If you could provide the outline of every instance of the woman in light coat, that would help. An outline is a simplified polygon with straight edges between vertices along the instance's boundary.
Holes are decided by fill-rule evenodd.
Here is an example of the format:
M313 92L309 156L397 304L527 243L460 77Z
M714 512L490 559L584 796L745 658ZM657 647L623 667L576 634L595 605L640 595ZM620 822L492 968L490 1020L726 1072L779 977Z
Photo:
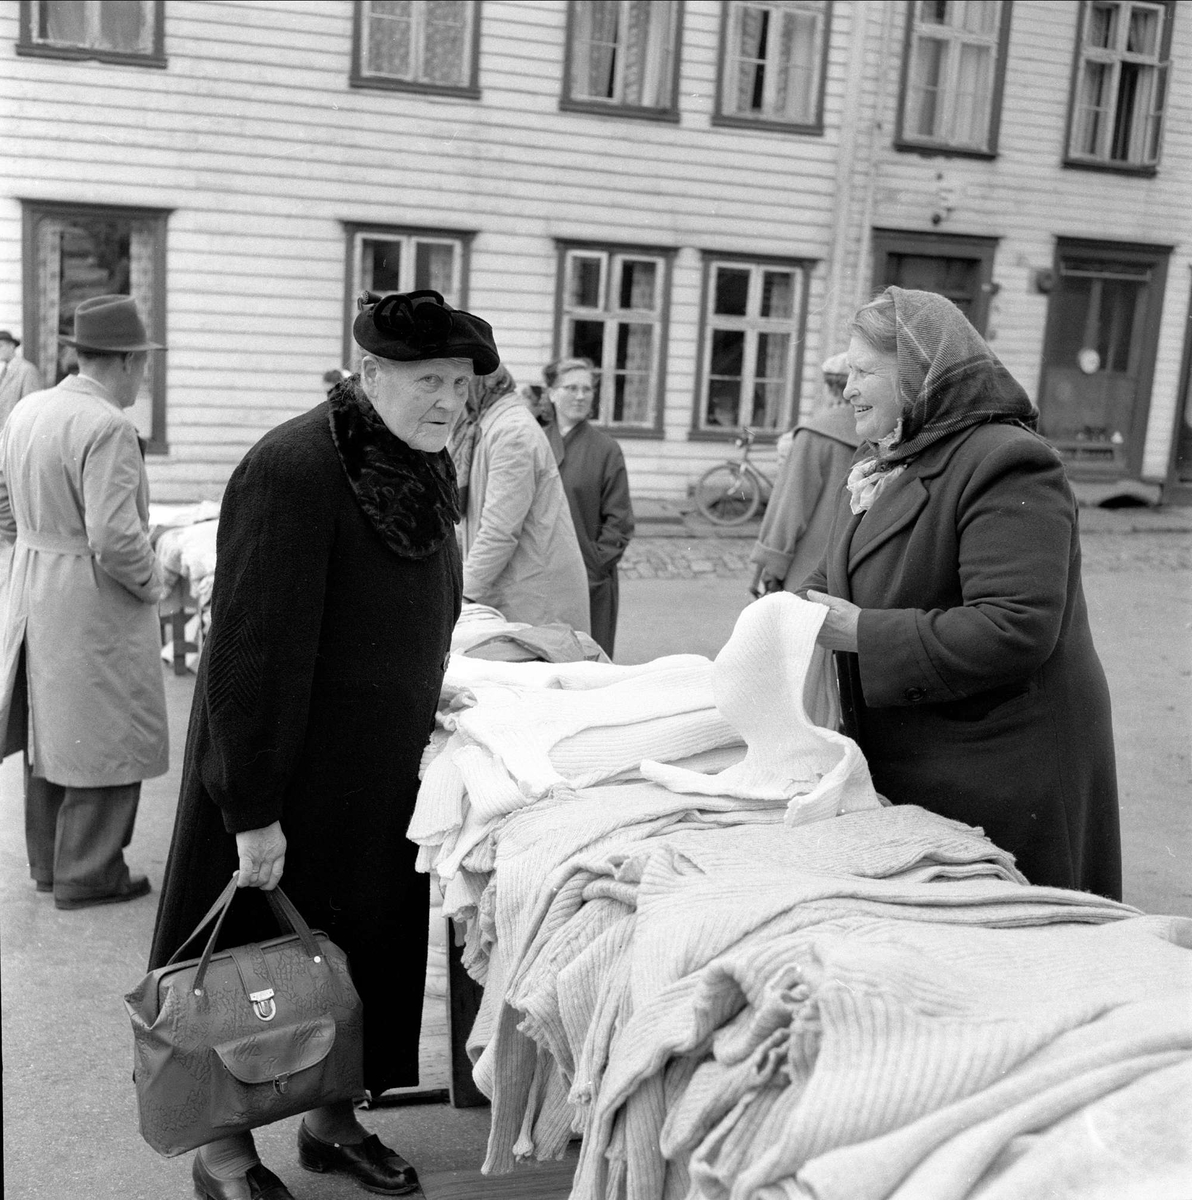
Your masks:
M587 574L577 540L569 506L549 442L530 411L515 392L513 379L504 370L475 380L466 415L451 444L459 478L468 482L462 527L464 599L498 609L508 621L540 625L562 623L579 632L590 633Z

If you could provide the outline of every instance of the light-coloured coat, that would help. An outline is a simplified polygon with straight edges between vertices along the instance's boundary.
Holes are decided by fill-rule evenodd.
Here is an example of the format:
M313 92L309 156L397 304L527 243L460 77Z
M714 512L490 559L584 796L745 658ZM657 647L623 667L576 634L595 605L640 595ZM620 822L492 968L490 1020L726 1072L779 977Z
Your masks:
M464 598L495 607L510 621L538 625L562 622L579 631L590 633L588 579L563 485L548 440L529 410L515 394L497 401L480 419L480 430L471 462L467 510L461 528L464 557Z
M12 559L0 617L0 731L6 730L22 644L26 645L30 714L30 755L37 774L67 788L126 785L165 773L168 763L167 722L156 603L162 593L162 578L148 535L148 483L134 425L101 385L85 377L71 376L52 389L32 394L18 403L0 435L0 537Z

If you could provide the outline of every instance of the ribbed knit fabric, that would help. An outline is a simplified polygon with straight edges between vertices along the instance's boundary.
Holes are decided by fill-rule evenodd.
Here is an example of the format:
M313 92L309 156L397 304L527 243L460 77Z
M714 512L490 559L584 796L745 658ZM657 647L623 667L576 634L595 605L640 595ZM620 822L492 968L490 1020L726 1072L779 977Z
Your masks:
M731 637L716 658L713 670L713 690L717 709L747 743L747 753L740 763L716 775L701 775L651 761L642 764L642 775L676 791L715 795L788 800L788 823L794 825L846 812L880 807L866 763L856 742L840 733L814 725L807 715L803 697L819 692L819 682L810 668L823 668L823 659L815 657L815 640L828 610L785 591L767 595L742 611Z

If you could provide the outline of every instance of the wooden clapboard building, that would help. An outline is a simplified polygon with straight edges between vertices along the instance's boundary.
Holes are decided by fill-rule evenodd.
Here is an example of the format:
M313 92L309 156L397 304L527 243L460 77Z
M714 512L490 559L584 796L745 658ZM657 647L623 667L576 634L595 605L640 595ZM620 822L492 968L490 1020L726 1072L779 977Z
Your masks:
M492 320L505 359L519 381L539 383L542 364L563 351L590 354L601 368L598 420L622 441L636 495L680 498L746 422L774 436L817 402L821 359L844 346L850 310L885 282L942 290L962 305L1040 404L1043 426L1091 496L1131 491L1154 500L1192 486L1187 335L1192 254L1192 7L1166 0L421 0L22 0L0 6L0 111L5 138L0 185L0 326L22 331L24 354L54 378L72 365L56 341L84 296L126 290L143 300L171 350L149 379L136 415L147 438L155 499L215 498L244 450L267 428L323 399L322 372L351 362L350 323L357 291L431 287Z

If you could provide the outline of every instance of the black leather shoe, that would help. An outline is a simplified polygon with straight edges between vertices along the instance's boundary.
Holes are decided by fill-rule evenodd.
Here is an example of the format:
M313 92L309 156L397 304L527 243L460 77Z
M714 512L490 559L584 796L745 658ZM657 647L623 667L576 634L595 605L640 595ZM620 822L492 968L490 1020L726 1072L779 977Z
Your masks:
M126 881L112 892L78 897L55 897L55 905L57 909L70 910L128 901L147 895L152 890L148 878L143 874L130 875Z
M344 1174L353 1178L367 1191L383 1195L405 1195L418 1190L418 1180L414 1168L397 1153L384 1145L376 1135L369 1135L359 1144L328 1143L313 1135L302 1122L297 1137L300 1166L311 1172Z
M245 1175L232 1180L224 1180L211 1175L204 1165L200 1154L196 1153L193 1160L192 1173L195 1200L294 1200L293 1196L279 1178L259 1163L249 1169Z

